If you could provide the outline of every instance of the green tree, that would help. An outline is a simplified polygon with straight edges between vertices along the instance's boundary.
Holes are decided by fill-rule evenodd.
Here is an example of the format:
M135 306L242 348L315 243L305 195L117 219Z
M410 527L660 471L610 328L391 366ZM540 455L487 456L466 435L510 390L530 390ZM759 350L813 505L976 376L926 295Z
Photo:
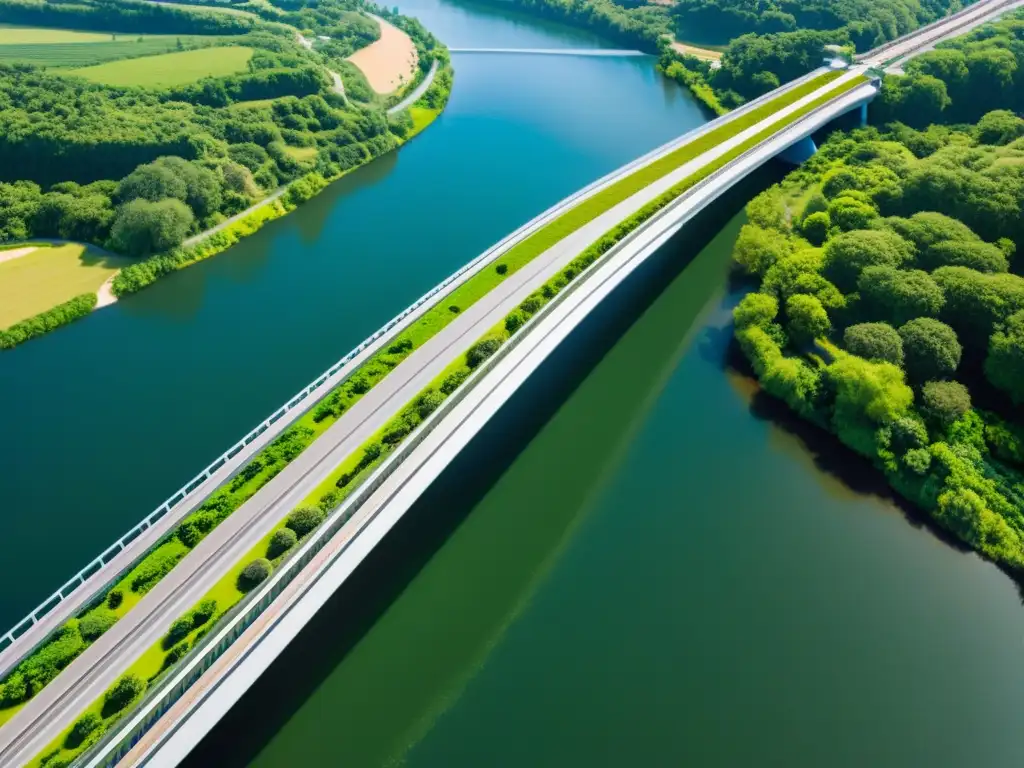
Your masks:
M824 264L824 275L842 291L847 292L854 290L861 272L869 266L887 266L898 268L910 262L913 257L913 246L893 232L876 230L858 230L840 234L828 241L825 247Z
M785 309L788 322L787 326L796 341L803 343L810 343L815 339L827 336L831 329L831 322L827 312L816 297L804 294L795 294L787 299Z
M954 381L929 381L923 386L921 396L922 411L943 429L947 428L971 410L971 399L967 388L961 383Z
M996 324L1018 311L1024 310L1024 278L1011 274L984 274L965 267L954 266L937 269L932 275L943 291L946 299L941 318L956 330L959 336L966 344L980 351L987 349L989 340Z
M938 242L930 246L920 259L922 267L933 270L945 266L961 266L988 273L1006 272L1009 268L1008 260L1003 250L997 246L981 241L951 241Z
M734 323L738 329L750 326L766 327L776 319L779 307L778 302L774 296L761 293L748 293L733 310Z
M960 362L962 350L955 331L946 324L932 318L917 318L906 323L900 327L899 332L902 339L905 357L905 366L911 379L919 382L947 378L955 372Z
M748 224L742 227L734 247L733 258L748 274L757 275L762 275L774 264L792 253L792 248L788 240L777 232L763 229L754 225Z
M871 314L895 325L901 325L917 317L937 317L944 303L943 291L926 272L919 270L899 270L889 266L872 266L863 270L857 283L860 294Z
M984 115L978 122L975 128L975 136L980 143L991 145L1005 145L1024 135L1024 121L1010 110L994 110Z
M192 226L194 218L189 208L179 200L167 199L152 203L141 198L127 203L118 210L111 230L110 245L114 249L130 255L141 256L168 251L181 244Z
M827 211L821 211L812 213L804 218L801 227L801 233L812 245L819 246L823 244L827 238L831 224L831 219Z
M842 230L847 231L865 229L873 219L878 217L878 212L874 206L869 203L844 193L830 202L827 211L830 222Z
M186 181L177 175L174 168L167 165L154 162L140 166L122 179L118 186L116 194L119 201L123 203L138 199L154 202L168 198L184 201L187 193Z
M1009 317L992 335L984 368L986 376L993 385L1009 394L1014 403L1018 405L1024 403L1024 311L1018 311Z
M904 356L902 340L898 332L891 326L885 323L876 322L852 325L845 330L843 339L845 348L853 354L866 359L877 362L888 362L902 368L904 361Z

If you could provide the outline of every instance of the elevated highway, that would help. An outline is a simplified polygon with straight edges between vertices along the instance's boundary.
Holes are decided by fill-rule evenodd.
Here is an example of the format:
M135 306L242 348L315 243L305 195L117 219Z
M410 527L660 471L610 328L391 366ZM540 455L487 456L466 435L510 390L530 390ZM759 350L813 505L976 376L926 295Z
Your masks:
M0 765L24 765L68 726L227 571L347 457L354 452L475 341L599 237L673 187L706 171L707 175L606 254L540 312L390 456L274 576L238 606L168 676L152 687L139 707L101 740L83 765L173 765L194 745L372 548L459 449L586 313L693 215L750 172L842 114L861 107L877 94L877 85L863 76L878 60L872 57L830 83L748 125L751 113L821 74L815 72L660 148L567 198L492 248L436 288L282 408L251 441L283 428L341 379L464 282L495 263L531 235L618 182L735 121L742 129L656 179L559 240L419 347L284 470L209 535L124 617L0 728ZM196 488L182 490L201 499L237 471L241 464L224 459ZM45 636L41 621L0 656L7 669ZM79 588L79 606L118 575L108 564ZM45 618L56 627L75 601L67 597ZM127 541L118 557L139 556L146 548ZM931 29L920 41L927 45L936 31Z

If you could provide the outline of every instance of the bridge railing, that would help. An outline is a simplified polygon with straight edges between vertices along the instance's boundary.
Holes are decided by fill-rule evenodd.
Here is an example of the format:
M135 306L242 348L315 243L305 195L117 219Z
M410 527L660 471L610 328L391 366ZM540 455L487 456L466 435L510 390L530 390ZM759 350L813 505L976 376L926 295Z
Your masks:
M230 464L232 473L241 469L250 456L241 454L288 414L296 418L318 402L321 397L343 382L353 371L346 368L354 359L374 345L382 346L404 329L403 322L441 296L455 283L467 278L499 255L507 248L599 188L649 162L665 152L699 137L825 72L827 68L819 68L747 103L735 110L654 149L633 161L613 171L567 197L509 235L429 290L317 377L169 497L0 637L0 677L46 640L58 626L12 656L3 654L20 637L59 605L87 585L91 591L85 599L86 603L114 584L139 559L158 545L159 540L137 555L132 564L90 584L89 580L101 572L113 559L142 534L168 515L183 517L192 510L195 501L188 498L216 473ZM218 487L232 478L232 474L224 477ZM320 397L308 400L316 392ZM285 428L289 421L277 426Z
M398 467L438 426L440 422L476 388L487 373L521 344L531 331L600 272L600 268L639 238L648 236L652 227L662 225L659 236L679 224L668 220L679 207L708 187L716 184L735 164L757 154L764 145L776 138L776 134L745 151L724 166L711 173L616 244L562 290L486 361L450 396L361 484L330 514L324 524L256 590L227 612L216 629L186 655L165 679L152 688L120 728L105 735L92 750L94 756L80 764L88 768L112 768L150 731L157 722L200 678L303 572L310 563L353 516L356 510L392 476ZM359 521L358 526L325 563L319 563L315 573L307 574L307 583L296 586L305 592L350 546L383 509L383 503L368 517ZM293 601L261 631L261 635L233 663L237 665L251 654L258 642L285 619ZM816 114L851 96L851 92L845 92L824 103L813 113L801 117L783 129L787 131L814 119ZM199 696L207 697L223 683L225 675ZM171 725L170 733L161 736L164 741L184 723L185 718ZM159 742L135 765L144 765L159 746Z

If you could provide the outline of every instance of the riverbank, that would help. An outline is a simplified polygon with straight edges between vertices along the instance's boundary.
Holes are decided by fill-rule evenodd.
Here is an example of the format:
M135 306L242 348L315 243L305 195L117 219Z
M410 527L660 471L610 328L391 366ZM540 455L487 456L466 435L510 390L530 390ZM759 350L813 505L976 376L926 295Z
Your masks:
M265 225L289 213L332 183L384 155L369 156L345 171L327 178L311 173L278 190L246 210L213 227L186 240L181 248L169 253L155 255L138 262L121 265L110 276L104 276L94 292L66 298L65 302L20 319L14 325L0 330L0 350L9 349L82 318L95 309L109 306L125 295L142 289L161 277L223 252L244 238L256 233ZM412 93L415 103L388 110L389 115L399 114L403 108L409 110L409 118L401 127L389 152L395 151L425 129L440 115L449 98L452 81L451 65L445 60L442 68L436 59L423 81ZM97 246L83 244L82 248L104 254L109 253Z

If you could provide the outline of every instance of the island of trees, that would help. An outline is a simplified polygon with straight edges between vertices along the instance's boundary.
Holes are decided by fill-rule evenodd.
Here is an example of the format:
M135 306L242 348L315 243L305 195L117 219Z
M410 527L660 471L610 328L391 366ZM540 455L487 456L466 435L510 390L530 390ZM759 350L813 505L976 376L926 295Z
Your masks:
M1024 279L1018 249L1024 240L1024 121L1014 112L1020 105L1019 63L1024 52L1024 20L1010 19L946 44L910 63L907 77L887 81L875 112L881 120L905 119L830 137L813 159L748 205L749 222L741 231L733 255L738 266L758 285L735 309L735 334L765 391L785 401L796 413L836 435L846 446L871 460L900 494L930 514L941 525L991 559L1020 574L1024 566Z

